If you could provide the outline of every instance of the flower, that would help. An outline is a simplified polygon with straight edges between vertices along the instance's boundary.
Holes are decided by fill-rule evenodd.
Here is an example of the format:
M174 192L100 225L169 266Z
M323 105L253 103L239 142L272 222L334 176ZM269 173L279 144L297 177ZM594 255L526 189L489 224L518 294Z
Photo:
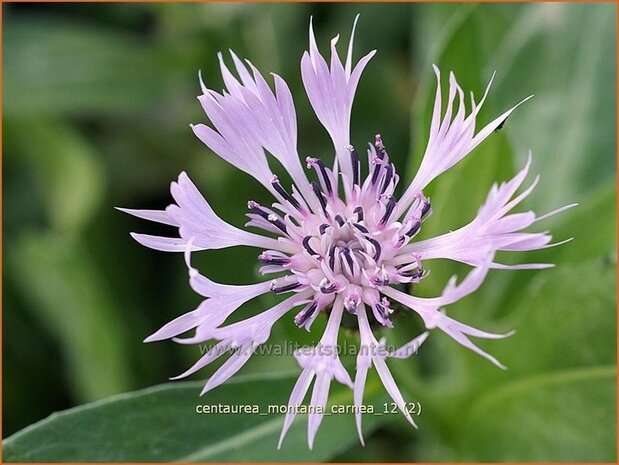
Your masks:
M132 215L178 228L178 238L131 234L139 243L159 251L184 252L192 289L206 299L194 310L177 318L147 338L145 342L172 339L178 343L197 344L212 340L219 342L178 379L190 375L229 351L234 352L205 384L202 394L225 382L245 364L258 346L266 341L275 322L295 309L295 325L310 331L315 319L328 314L327 327L315 349L294 354L302 370L288 402L294 408L302 403L313 380L311 406L325 407L333 379L353 389L354 404L361 405L367 372L373 366L392 399L413 426L403 398L387 366L386 358L405 358L418 349L435 327L501 368L503 364L479 348L469 338L503 338L510 334L493 334L470 327L447 316L442 309L479 289L490 269L545 268L550 264L505 265L494 261L497 251L528 251L552 246L550 234L523 232L529 226L574 205L567 206L538 217L534 212L510 213L534 188L538 180L516 196L528 173L531 159L511 181L493 186L474 220L461 228L430 240L414 240L432 211L430 200L422 191L432 180L453 166L493 133L525 99L476 131L476 119L491 86L491 79L481 100L467 109L463 91L450 73L448 100L443 112L441 74L435 65L437 89L427 148L416 176L400 197L395 196L399 177L379 134L367 148L367 173L364 177L359 152L350 144L350 120L354 96L362 73L376 51L367 54L353 65L353 42L356 17L344 64L336 51L337 37L332 40L330 64L319 52L310 21L309 48L301 59L302 80L312 107L331 138L335 155L332 167L316 157L305 157L306 167L316 173L312 182L303 169L297 147L297 130L295 110L290 90L282 78L273 73L274 91L253 64L230 52L237 78L219 55L220 67L226 89L219 93L207 87L200 78L202 93L198 98L211 124L191 125L196 136L217 155L257 179L276 199L270 207L248 201L248 225L261 233L235 228L218 217L185 172L170 186L174 203L162 211L121 209ZM191 252L245 245L262 249L258 257L263 275L277 275L274 279L243 286L216 284L191 266ZM453 277L439 297L421 298L398 290L400 284L418 283L428 276L427 262L434 259L456 260L473 267L459 285ZM372 326L393 327L391 301L398 302L420 316L428 330L392 353L374 335ZM338 330L345 312L357 319L361 349L358 355L354 382L337 355ZM227 318L248 301L268 292L291 295L280 303L258 315L227 325ZM288 191L269 167L267 156L277 159L295 183ZM323 416L319 410L309 415L308 441L310 449ZM280 446L295 416L293 408L286 416L280 440ZM356 426L362 443L361 413L356 414ZM179 337L190 330L195 331L190 337Z

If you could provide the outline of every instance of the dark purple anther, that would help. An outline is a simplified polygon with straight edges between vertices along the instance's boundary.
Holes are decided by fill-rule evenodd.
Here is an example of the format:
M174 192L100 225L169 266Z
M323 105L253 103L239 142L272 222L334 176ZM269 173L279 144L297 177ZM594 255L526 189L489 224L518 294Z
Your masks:
M326 189L329 195L333 194L332 187L328 173L326 168L322 160L315 158L308 157L306 160L309 166L318 166L318 171L324 183Z
M276 175L274 175L271 183L275 190L287 201L295 208L301 212L302 210L300 205L298 201L284 189Z
M371 243L375 250L375 253L373 257L374 261L378 261L380 257L382 250L379 241L375 239L370 237L366 237L367 240Z
M422 219L429 211L431 207L430 199L429 198L425 198L427 199L424 199L424 204L422 210L421 215Z
M350 152L353 178L353 185L360 185L360 161L357 153L352 145L347 147Z
M290 263L290 259L288 257L280 256L273 256L267 252L264 252L259 255L258 260L262 263L270 265L278 265L282 266L286 265Z
M327 204L325 197L322 191L320 186L315 182L311 182L311 184L313 191L318 199L321 205L323 212L325 216L329 217L329 215L326 210Z
M393 165L389 165L385 168L386 172L384 177L384 181L380 193L384 193L388 187L392 179L394 171L394 169Z
M320 225L319 228L320 235L324 235L326 230L330 227L330 225L325 223Z
M303 246L307 251L310 255L315 256L320 256L319 254L312 249L309 243L312 237L313 236L309 235L305 237L302 242Z
M264 210L257 202L249 200L248 203L248 208L254 213L258 215L267 221L275 226L279 229L286 234L288 233L286 226L281 219L278 218L277 215L268 213L266 210Z
M368 234L369 232L367 228L366 228L362 225L358 223L353 223L353 226L363 233L364 234Z
M314 314L317 310L318 307L316 302L313 302L308 305L298 314L296 316L294 320L295 324L300 327L304 326Z
M413 237L419 230L421 226L421 221L417 220L418 221L415 221L411 227L408 232L405 233L406 236Z
M380 134L376 134L375 136L375 140L374 145L376 149L377 153L377 155L381 160L384 159L386 154L384 145Z
M323 294L329 294L334 292L338 290L338 285L335 283L327 284L329 283L321 283L320 290Z
M364 214L363 207L359 206L353 210L353 213L357 215L357 221L360 222L364 220Z
M329 268L332 270L334 270L335 260L335 255L336 247L333 245L331 245L328 253L329 261Z
M396 197L390 196L387 204L385 213L380 222L382 225L386 224L390 217L395 207L397 202L395 198Z
M346 248L344 248L343 250L342 248L342 253L349 267L351 272L353 272L354 268L354 264L350 249Z
M335 216L335 220L338 224L340 227L344 226L345 222L343 218L339 214Z
M278 294L290 291L296 289L302 285L298 282L278 287L275 281L273 281L271 285L271 291L276 294Z

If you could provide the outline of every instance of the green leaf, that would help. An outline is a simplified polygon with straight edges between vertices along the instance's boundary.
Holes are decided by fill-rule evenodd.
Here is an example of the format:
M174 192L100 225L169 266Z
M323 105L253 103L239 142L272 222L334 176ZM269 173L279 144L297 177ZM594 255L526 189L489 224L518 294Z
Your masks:
M122 323L123 319L120 310L106 291L106 283L99 272L91 253L81 240L54 233L24 233L13 243L13 247L8 251L8 270L22 295L36 315L49 329L54 334L66 357L68 374L76 397L82 401L94 400L130 389L130 360L127 356L127 333Z
M126 461L144 462L153 461L180 461L184 462L207 461L324 461L358 441L353 415L335 414L324 417L313 452L307 448L305 415L300 415L291 428L281 450L277 451L277 444L284 417L278 414L198 414L195 406L242 405L258 406L260 413L267 413L269 406L285 406L295 381L290 372L284 373L237 377L201 398L198 395L203 382L188 382L162 385L118 396L58 413L17 433L3 442L3 458L5 462L42 461L99 461L103 462ZM331 404L349 404L351 391L344 391L332 384ZM364 430L366 434L374 429L389 416L364 415ZM366 405L379 401L375 384L367 386Z
M93 112L114 113L131 111L150 103L161 94L165 87L166 67L158 49L113 30L81 25L72 21L60 21L53 18L30 18L16 17L7 22L3 37L10 44L4 56L5 72L5 111L7 116L28 116L35 117Z
M520 382L511 383L474 403L471 407L459 444L460 458L464 460L489 462L548 461L616 462L616 366L559 371L524 379Z
M54 229L74 233L83 229L91 219L100 205L103 197L105 180L104 168L99 154L80 133L67 124L41 119L32 122L12 121L6 122L8 143L26 159L34 173L43 193L48 218Z
M504 126L511 138L521 161L525 160L527 151L531 149L535 158L531 172L542 174L541 183L530 198L535 208L550 209L567 203L583 201L586 196L604 182L614 178L616 143L616 92L614 84L616 76L616 5L603 3L590 5L555 3L523 5L521 13L494 45L484 67L489 71L497 69L497 82L492 94L496 100L505 104L530 94L535 94L535 98L522 107Z

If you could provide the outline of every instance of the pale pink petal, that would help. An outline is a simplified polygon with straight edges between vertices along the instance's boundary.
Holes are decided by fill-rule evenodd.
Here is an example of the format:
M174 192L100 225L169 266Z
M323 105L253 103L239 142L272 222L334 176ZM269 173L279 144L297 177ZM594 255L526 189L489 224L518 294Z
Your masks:
M277 448L280 449L284 439L296 415L296 410L302 403L308 390L314 376L314 372L310 369L304 369L296 382L291 394L288 404L288 406L292 408L287 411L285 418L283 427L280 436Z

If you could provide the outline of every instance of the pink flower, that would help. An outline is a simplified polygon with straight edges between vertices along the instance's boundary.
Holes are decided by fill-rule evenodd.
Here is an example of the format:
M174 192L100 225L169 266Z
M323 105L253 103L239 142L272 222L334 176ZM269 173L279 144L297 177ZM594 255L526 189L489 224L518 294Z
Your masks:
M405 407L405 402L387 366L386 358L404 358L414 353L428 336L427 330L398 351L390 352L375 337L371 324L392 328L390 299L419 314L428 330L438 328L456 341L502 367L499 361L476 346L469 338L500 338L508 336L481 331L449 318L441 309L478 290L490 269L545 268L550 264L503 265L494 261L495 252L534 250L552 246L550 234L523 232L526 227L574 205L538 217L534 212L510 213L532 190L537 181L516 196L528 173L531 160L511 181L493 186L475 218L464 227L430 240L414 241L433 209L422 190L435 178L456 164L497 129L521 102L476 131L476 119L489 91L491 80L481 100L467 110L463 91L450 73L448 100L443 114L440 72L436 66L437 90L427 149L417 175L398 200L395 193L399 178L379 134L367 148L367 175L363 175L360 157L350 140L350 119L354 96L362 72L376 51L370 52L353 66L352 57L354 26L344 64L336 52L337 37L332 40L330 64L320 55L310 23L310 46L301 59L302 80L314 111L332 139L336 159L331 167L316 157L304 157L306 167L315 173L311 182L304 171L297 148L297 129L294 103L286 81L274 74L274 91L250 61L243 62L231 51L236 77L218 55L226 89L219 94L200 81L202 93L198 98L211 124L191 125L195 135L217 155L257 179L276 199L270 208L249 200L248 226L260 232L251 232L231 226L218 217L185 172L170 186L174 203L162 211L122 209L129 214L179 228L178 238L131 234L139 243L157 250L185 253L191 287L205 299L198 308L171 321L144 341L170 340L191 345L214 340L219 343L178 378L189 376L225 353L234 352L206 383L202 394L225 382L245 364L258 345L265 343L275 322L285 316L309 332L315 319L328 314L328 325L318 347L295 354L302 371L289 400L292 408L302 404L313 380L311 405L324 408L333 379L353 389L355 404L361 405L367 371L373 366L390 396L413 426L414 422ZM214 283L190 265L191 252L234 246L251 246L263 250L258 256L262 274L276 277L253 285L236 286ZM398 290L400 284L421 282L427 276L428 262L434 259L458 260L474 268L458 286L453 277L439 298L420 298ZM353 381L337 355L337 336L344 311L357 317L361 345ZM227 318L249 300L267 292L291 296L257 316L226 325ZM268 166L271 156L281 163L295 184L287 190ZM309 414L308 442L311 448L322 418L321 412ZM295 417L293 409L286 417L279 445ZM361 442L361 413L355 417ZM191 330L195 332L187 338L178 337Z

